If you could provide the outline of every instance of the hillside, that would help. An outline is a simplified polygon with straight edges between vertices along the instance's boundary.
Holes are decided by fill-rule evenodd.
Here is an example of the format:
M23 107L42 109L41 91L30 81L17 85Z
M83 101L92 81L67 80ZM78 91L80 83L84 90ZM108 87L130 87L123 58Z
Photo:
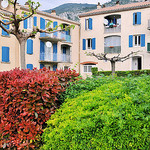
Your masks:
M59 15L61 17L76 21L79 21L78 15L81 13L87 12L93 10L97 8L97 5L93 4L89 4L85 3L86 4L76 3L68 3L64 4L49 10L45 10L45 12L51 13L52 10L56 10L57 15ZM142 0L120 0L120 4L127 4L133 2L131 3L135 2L140 1ZM105 3L105 6L108 7L113 6L115 5L117 0L112 0L109 2Z

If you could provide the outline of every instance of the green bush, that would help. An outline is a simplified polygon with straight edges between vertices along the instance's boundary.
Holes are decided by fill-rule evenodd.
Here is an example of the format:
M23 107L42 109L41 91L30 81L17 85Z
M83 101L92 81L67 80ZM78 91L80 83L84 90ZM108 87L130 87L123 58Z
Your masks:
M143 74L150 75L150 70L134 70L130 71L117 71L115 72L118 77L123 76L124 77L129 75L134 76L139 76ZM92 74L95 76L101 76L102 75L109 76L113 73L110 71L98 71L98 69L99 68L96 67L92 68Z
M54 149L65 150L69 149L76 150L108 150L138 150L136 149L146 150L150 149L150 108L150 76L142 76L144 77L118 78L105 78L106 83L100 84L100 87L91 92L85 93L74 99L67 99L60 109L55 113L47 123L48 125L44 132L43 137L44 144L42 148L44 150L56 150Z

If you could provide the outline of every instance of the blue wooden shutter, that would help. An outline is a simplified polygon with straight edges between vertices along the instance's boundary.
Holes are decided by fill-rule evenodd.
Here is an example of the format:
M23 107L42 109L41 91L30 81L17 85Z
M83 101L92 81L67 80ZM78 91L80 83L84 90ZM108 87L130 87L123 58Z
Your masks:
M3 45L2 50L2 62L9 62L9 47L4 47Z
M44 60L45 52L45 43L42 41L40 41L40 60Z
M57 63L56 65L53 65L53 71L56 71L57 67Z
M45 30L45 20L46 19L40 18L40 29ZM40 33L40 37L44 37L45 35L45 33Z
M40 64L40 69L44 68L45 67L44 64Z
M92 30L92 18L89 18L89 29Z
M141 24L141 12L137 12L137 24Z
M135 25L135 13L133 13L133 25Z
M33 54L33 40L32 39L28 39L27 42L27 54Z
M53 21L53 28L55 28L58 24L59 23L55 21L54 23ZM53 35L57 37L57 32L54 32Z
M96 48L96 38L93 38L92 41L92 49L95 50Z
M33 64L27 64L27 69L33 70Z
M35 28L37 25L37 17L35 15L33 19L34 23Z
M145 47L145 34L141 34L141 47Z
M7 36L9 36L9 34L2 29L2 35ZM7 29L9 29L9 25L2 25ZM9 21L5 20L1 20L5 23L7 23Z
M57 44L55 42L53 45L53 61L57 61Z
M129 35L129 47L133 47L133 35Z
M83 50L86 50L86 39L83 39Z
M26 20L28 19L24 20L24 29L27 29L28 20ZM27 15L24 15L24 17L27 17Z
M87 21L86 20L88 19L85 19L85 30L87 30Z

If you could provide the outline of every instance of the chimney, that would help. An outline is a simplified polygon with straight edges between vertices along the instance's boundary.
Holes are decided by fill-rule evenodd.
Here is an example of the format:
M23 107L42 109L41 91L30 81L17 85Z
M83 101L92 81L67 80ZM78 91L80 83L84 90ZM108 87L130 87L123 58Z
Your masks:
M120 2L118 1L116 1L116 6L120 5Z
M101 9L100 1L99 3L98 1L97 9Z
M52 10L51 13L51 15L56 15L56 11L54 10Z
M29 5L28 1L27 3L26 1L25 5Z

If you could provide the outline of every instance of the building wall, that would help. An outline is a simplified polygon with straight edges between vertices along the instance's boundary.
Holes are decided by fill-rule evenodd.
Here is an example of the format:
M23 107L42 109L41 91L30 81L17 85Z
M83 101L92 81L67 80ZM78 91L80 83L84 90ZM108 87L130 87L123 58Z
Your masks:
M71 50L70 55L71 53L71 60L73 60L69 63L65 63L59 62L61 63L56 62L58 70L59 69L63 69L65 65L66 66L70 67L72 69L76 69L78 73L79 71L79 27L79 23L74 22L69 20L58 17L58 16L45 13L39 11L33 16L37 16L37 25L40 29L40 19L41 17L46 20L55 21L57 21L59 25L63 23L65 23L69 25L75 25L75 29L71 29L71 43L69 42L70 43L63 41L62 42L58 40L54 43L57 43L57 54L60 55L61 51L61 45L65 45L64 44L71 47L70 50ZM6 46L10 48L10 62L5 63L1 61L0 64L0 71L4 71L13 69L16 67L20 67L20 59L19 44L15 36L11 35L10 35L6 37L2 36L2 29L0 29L0 59L2 59L2 46ZM33 54L31 55L26 53L26 64L33 64L33 67L40 68L40 33L37 33L36 38L31 40L33 40ZM18 5L18 12L20 15L22 11L28 11L27 8L28 7ZM53 65L56 63L51 62L47 62L46 64L44 61L45 67L50 66L51 66L51 70L53 70ZM6 10L11 11L13 11L12 7L10 6L9 5L6 9ZM21 22L20 27L22 29L24 29L23 24L25 23ZM29 29L25 29L26 31L31 32L31 30ZM75 64L78 64L76 68L74 68ZM53 39L52 40L48 40L53 43Z
M98 62L97 66L99 70L103 70L106 71L111 70L110 62L103 61L98 61L95 57L91 56L86 56L85 52L86 53L90 52L99 53L104 53L104 38L108 36L116 35L121 36L121 55L119 56L124 56L128 54L132 51L141 51L136 55L142 57L142 69L150 69L150 63L149 58L150 60L150 55L147 51L147 43L150 42L150 31L146 28L148 28L148 21L150 18L150 8L144 8L146 9L141 9L126 11L118 12L114 13L97 15L93 16L83 17L80 18L81 24L81 37L80 41L81 43L80 50L81 56L80 54L81 62L82 63L91 61L92 62ZM117 33L104 33L104 18L109 15L114 15L116 14L121 15L121 32ZM136 35L138 34L145 34L145 47L129 47L129 35ZM87 39L88 38L96 38L96 49L94 50L83 50L83 39ZM119 71L128 70L132 70L132 59L130 59L122 63L123 62L120 62L116 63L116 70L121 70ZM141 24L139 25L133 25L133 13L135 13L136 12L141 12ZM93 29L91 30L85 30L85 19L89 19L87 18L92 18L93 22ZM84 73L83 69L83 65L81 63L81 72L82 76L91 75L91 73ZM109 58L110 57L117 55L118 54L108 54Z

